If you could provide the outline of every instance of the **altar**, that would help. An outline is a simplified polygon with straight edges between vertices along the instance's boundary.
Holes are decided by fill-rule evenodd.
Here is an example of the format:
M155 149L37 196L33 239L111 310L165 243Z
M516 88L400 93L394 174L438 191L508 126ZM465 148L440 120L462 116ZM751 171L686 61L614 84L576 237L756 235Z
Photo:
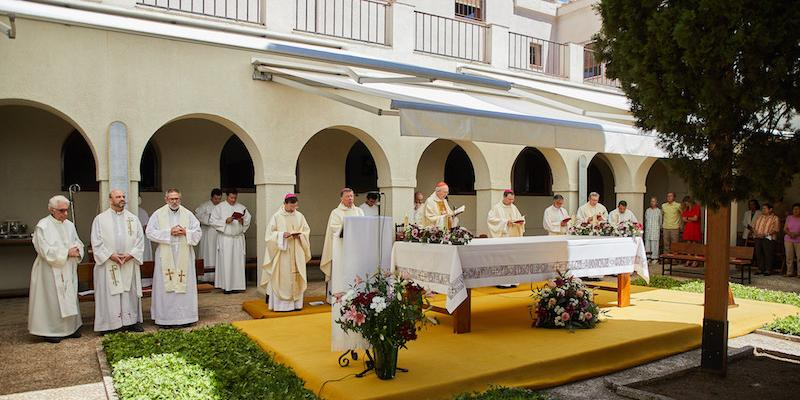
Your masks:
M470 288L541 281L555 278L559 271L571 273L575 277L618 275L617 304L621 308L630 304L630 274L634 272L649 282L649 271L643 241L638 237L556 236L530 236L528 237L477 239L464 246L403 242L395 242L392 251L391 265L394 272L405 274L425 288L446 295L445 309L434 309L452 314L455 320L454 333L465 333L471 330L470 306L471 302Z

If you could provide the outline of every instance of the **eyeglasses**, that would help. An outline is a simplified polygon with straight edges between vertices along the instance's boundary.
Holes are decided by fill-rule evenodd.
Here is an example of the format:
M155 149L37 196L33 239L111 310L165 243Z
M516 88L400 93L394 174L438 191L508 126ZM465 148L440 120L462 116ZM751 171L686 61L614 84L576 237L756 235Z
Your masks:
M70 210L67 208L63 208L65 209L53 209L58 212L64 213Z

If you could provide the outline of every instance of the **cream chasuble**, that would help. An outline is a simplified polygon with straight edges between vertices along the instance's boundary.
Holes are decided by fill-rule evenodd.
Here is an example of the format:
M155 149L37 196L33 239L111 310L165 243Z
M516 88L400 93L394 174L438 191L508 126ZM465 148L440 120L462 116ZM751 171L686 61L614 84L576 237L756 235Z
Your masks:
M359 207L353 206L349 208L340 203L338 207L332 210L328 221L320 268L326 277L326 281L330 280L333 262L335 253L340 253L342 249L342 239L340 235L342 231L343 219L347 216L364 216L363 210Z
M453 225L449 216L453 216L453 212L449 205L447 199L439 199L435 192L429 196L424 205L425 208L422 220L422 227L432 226L436 226L442 229L452 229Z
M260 286L266 287L269 295L269 309L275 311L292 311L302 308L304 293L307 287L306 263L312 258L309 243L310 229L304 216L299 211L287 212L282 205L279 210L270 219L266 233L266 247L263 264ZM284 239L284 233L300 233Z
M499 202L489 211L487 219L490 237L519 237L523 236L525 229L525 225L524 218L514 204L506 205L502 202ZM520 221L524 221L521 223L516 223L511 226L507 225L509 221Z

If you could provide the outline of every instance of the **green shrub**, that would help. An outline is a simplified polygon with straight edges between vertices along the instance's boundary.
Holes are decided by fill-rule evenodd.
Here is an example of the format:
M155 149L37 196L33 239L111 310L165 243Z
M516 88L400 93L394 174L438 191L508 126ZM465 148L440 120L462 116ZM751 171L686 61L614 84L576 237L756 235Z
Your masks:
M314 395L303 386L303 382L289 368L277 363L246 336L229 324L219 324L187 332L180 330L167 330L144 334L119 333L104 337L103 344L110 365L116 370L118 363L126 359L148 357L158 354L170 353L180 356L188 363L193 364L212 374L220 399L315 399Z
M784 334L791 335L800 336L800 315L793 315L782 318L780 318L766 325L765 325L763 329Z
M124 399L161 400L184 399L189 400L198 399L219 400L218 385L214 378L214 374L194 364L188 362L182 357L176 354L168 353L166 354L156 354L148 357L123 359L115 364L113 374L115 388L119 396Z
M520 388L511 388L494 386L485 392L481 393L466 393L460 394L454 397L454 400L549 400L546 395L526 389Z

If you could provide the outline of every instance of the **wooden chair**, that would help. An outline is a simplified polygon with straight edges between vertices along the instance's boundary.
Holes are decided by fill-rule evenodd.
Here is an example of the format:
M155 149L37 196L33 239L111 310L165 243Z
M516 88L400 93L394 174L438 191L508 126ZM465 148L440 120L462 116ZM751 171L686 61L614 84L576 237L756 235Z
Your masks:
M745 276L745 268L747 271L747 284L751 283L751 274L752 270L754 249L752 247L740 246L735 246L730 248L729 252L730 264L741 268L740 283L744 284Z

